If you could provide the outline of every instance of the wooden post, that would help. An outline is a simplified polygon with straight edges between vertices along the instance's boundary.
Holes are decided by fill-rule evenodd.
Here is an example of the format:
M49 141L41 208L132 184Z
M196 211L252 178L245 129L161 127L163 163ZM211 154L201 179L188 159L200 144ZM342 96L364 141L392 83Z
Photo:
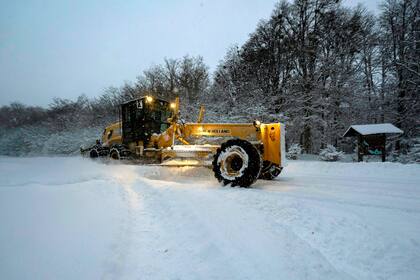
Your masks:
M385 162L386 160L386 135L384 134L382 135L383 139L383 143L382 156L382 162Z
M362 136L360 135L358 135L358 145L357 143L358 147L358 162L362 162L363 160L363 153L361 149L362 149Z

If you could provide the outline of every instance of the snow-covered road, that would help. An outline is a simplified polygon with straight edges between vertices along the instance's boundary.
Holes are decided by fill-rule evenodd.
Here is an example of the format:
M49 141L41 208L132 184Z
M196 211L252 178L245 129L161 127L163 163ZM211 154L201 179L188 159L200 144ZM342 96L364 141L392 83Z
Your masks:
M178 169L102 163L80 158L4 158L0 159L0 279L420 279L420 165L404 165L392 163L329 163L310 161L290 162L284 173L275 181L259 181L250 189L221 187L208 170L193 168Z

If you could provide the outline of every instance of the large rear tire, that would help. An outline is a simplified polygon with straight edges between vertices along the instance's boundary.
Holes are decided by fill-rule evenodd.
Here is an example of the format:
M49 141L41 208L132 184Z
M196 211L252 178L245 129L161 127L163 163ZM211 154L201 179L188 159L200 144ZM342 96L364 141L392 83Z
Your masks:
M231 184L232 187L237 186L244 187L248 187L254 183L259 177L262 166L261 156L257 148L247 141L239 139L232 139L222 144L215 155L212 163L214 174L218 181L223 183L224 185Z

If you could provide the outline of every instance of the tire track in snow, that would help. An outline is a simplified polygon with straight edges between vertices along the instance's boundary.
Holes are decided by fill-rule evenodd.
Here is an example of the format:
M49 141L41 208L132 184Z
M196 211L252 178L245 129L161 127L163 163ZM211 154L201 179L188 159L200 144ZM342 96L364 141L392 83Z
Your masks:
M158 204L163 206L158 217L160 230L162 234L162 242L170 247L169 252L174 251L171 261L181 258L187 261L189 255L182 252L172 240L182 240L181 246L186 246L186 250L194 259L193 264L204 272L200 276L192 279L206 278L257 279L277 279L281 277L292 279L301 279L310 277L312 279L351 279L346 273L339 272L327 261L321 253L292 232L283 227L273 226L272 221L260 220L264 216L250 204L245 207L235 202L235 199L229 198L233 192L234 196L246 196L251 199L253 194L243 189L208 188L208 185L184 187L176 183L160 182L160 186L156 186L159 181L142 179L142 191L155 192ZM182 276L185 271L176 270ZM164 234L172 230L172 234ZM211 265L212 269L204 268ZM155 206L153 212L158 212ZM189 271L188 267L183 269Z
M136 240L134 235L140 218L145 218L141 215L143 211L141 204L142 199L141 194L134 191L133 187L136 182L138 175L133 170L133 168L122 166L116 166L108 175L109 180L113 181L118 187L118 193L124 206L120 214L120 221L118 226L118 230L110 247L110 255L107 256L103 262L104 270L101 279L126 279L128 267L128 262L132 253L132 249Z

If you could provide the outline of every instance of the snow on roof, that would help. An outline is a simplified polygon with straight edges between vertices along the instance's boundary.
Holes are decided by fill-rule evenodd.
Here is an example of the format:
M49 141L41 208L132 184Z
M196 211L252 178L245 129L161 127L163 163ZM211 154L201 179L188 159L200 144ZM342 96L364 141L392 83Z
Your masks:
M403 133L403 131L395 126L389 123L385 123L381 124L374 124L358 125L354 125L350 126L343 136L344 137L354 136L358 134L362 135L381 134L388 134L395 133L399 134Z

